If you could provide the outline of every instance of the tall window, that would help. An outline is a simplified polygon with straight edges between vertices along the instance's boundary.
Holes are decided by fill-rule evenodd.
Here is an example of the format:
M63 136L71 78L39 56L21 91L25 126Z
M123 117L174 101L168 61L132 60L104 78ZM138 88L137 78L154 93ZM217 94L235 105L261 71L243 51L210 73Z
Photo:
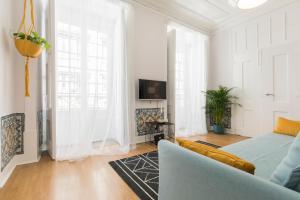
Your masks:
M183 61L184 57L183 52L178 52L180 51L176 52L176 56L175 77L175 87L176 93L175 91L176 96L176 100L179 106L184 106L184 62Z
M175 57L171 58L176 60L169 63L175 63L175 77L174 98L175 106L174 113L175 117L175 136L189 136L195 134L203 134L207 132L206 128L205 105L206 101L203 91L206 90L206 58L205 37L199 33L179 25L169 26L170 31L176 34L171 34L176 37L175 40L170 40L177 44L169 46L175 47Z
M59 22L57 28L57 63L57 106L59 110L68 110L77 109L83 106L87 105L88 108L92 110L104 110L107 108L108 96L108 69L109 39L108 34L100 31L92 30L88 30L82 34L80 28L70 24ZM87 43L83 45L81 35L87 35ZM81 99L81 93L87 93L87 99ZM83 55L86 54L86 59L81 59L81 55Z
M80 78L81 80L81 32L80 27L61 22L58 22L57 29L57 82L57 108L60 110L67 110L79 108L81 105L80 91L81 83Z
M125 33L127 14L130 10L128 4L120 0L57 0L53 6L55 7L55 38L55 100L56 106L55 111L55 121L53 129L55 133L55 148L56 159L60 160L78 158L101 152L106 145L113 144L116 149L121 150L116 147L128 148L129 140L128 95L127 76L126 47L126 37Z
M88 81L87 85L88 93L88 107L91 109L107 109L108 93L107 89L108 85L108 38L107 34L92 30L88 30L88 49L87 53L88 65L87 63L88 69Z

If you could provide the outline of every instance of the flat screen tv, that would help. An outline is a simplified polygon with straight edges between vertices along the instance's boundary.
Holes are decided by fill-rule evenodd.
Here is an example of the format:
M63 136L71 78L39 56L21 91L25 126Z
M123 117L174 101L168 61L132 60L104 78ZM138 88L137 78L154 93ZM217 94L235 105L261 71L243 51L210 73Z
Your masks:
M139 79L139 99L142 100L165 100L166 98L166 83L165 81L161 81L149 80Z

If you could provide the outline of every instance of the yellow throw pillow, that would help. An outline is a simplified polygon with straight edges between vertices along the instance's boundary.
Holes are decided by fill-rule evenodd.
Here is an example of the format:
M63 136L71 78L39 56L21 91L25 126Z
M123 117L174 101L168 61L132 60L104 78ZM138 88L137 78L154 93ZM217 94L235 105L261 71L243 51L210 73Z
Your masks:
M180 146L181 146L188 149L200 154L218 161L249 173L254 174L255 169L254 165L234 155L216 148L206 145L191 141L177 138L178 139L176 139Z
M277 120L276 127L275 125L274 132L276 133L288 135L293 136L295 137L300 131L300 121L295 121L287 119L280 117Z

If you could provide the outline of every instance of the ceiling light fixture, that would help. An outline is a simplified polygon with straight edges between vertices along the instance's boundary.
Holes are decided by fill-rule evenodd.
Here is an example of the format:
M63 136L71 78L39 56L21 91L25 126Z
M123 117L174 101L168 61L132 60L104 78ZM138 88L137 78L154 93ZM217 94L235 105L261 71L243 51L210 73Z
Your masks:
M267 2L269 0L230 0L228 1L233 7L237 7L241 9L251 9L259 6Z

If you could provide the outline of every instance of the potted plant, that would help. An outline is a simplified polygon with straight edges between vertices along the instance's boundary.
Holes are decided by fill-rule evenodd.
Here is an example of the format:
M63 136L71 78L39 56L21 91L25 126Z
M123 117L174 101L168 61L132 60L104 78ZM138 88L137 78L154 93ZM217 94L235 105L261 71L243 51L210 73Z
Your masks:
M30 96L30 87L29 64L29 59L32 58L36 58L41 55L43 49L47 49L51 47L50 46L49 43L36 32L35 23L34 0L30 0L30 23L28 24L29 20L27 20L27 7L28 1L24 0L24 10L23 15L18 31L15 33L13 33L15 45L19 53L26 58L25 63L25 96L28 97Z
M23 32L16 32L18 33L13 33L14 38L16 47L20 54L26 57L36 58L37 57L40 55L43 49L49 49L50 47L49 43L36 32L32 32L28 35L27 35Z
M206 110L213 119L214 122L213 129L214 132L220 134L224 134L224 120L226 112L226 110L232 106L234 104L241 106L241 105L235 102L238 98L237 96L231 95L231 91L235 88L228 88L223 86L219 86L219 88L215 90L209 90L205 92L207 101L206 104Z

